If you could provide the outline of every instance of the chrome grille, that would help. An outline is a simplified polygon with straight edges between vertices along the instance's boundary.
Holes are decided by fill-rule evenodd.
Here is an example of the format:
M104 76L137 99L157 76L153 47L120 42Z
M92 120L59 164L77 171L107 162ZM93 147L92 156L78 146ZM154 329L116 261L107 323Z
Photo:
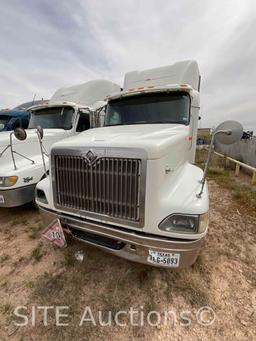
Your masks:
M140 211L142 199L142 160L135 158L109 157L101 157L95 160L91 164L88 159L80 155L53 155L54 166L53 170L54 174L54 184L55 204L60 207L64 207L71 210L85 211L107 216L136 222L140 222L142 216Z

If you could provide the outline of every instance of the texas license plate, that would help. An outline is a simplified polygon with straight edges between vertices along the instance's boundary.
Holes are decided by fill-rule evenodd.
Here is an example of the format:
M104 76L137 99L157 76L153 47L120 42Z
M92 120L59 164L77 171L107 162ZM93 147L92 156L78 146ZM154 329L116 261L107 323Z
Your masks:
M159 251L149 250L149 254L147 260L150 263L168 267L177 267L179 266L180 254L176 253L168 253Z

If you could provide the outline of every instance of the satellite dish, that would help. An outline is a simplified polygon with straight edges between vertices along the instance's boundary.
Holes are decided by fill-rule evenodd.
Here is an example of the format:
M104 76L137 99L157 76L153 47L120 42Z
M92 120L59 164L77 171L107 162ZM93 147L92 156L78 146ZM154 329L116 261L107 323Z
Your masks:
M216 141L222 144L228 145L233 144L241 139L242 135L243 135L243 127L239 122L231 120L222 123L216 128L214 132L215 136L215 141Z
M40 126L37 126L37 130L41 139L43 139L43 134L44 136L43 130L44 129Z
M27 138L27 134L25 130L22 128L17 128L14 130L14 134L17 139L21 141L25 140Z

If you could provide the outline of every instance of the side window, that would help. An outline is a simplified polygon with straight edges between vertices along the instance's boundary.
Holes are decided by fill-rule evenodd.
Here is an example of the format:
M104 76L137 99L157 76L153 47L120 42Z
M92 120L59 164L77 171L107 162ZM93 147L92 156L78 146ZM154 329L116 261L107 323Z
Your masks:
M80 114L76 130L78 132L80 132L90 129L90 121L89 114L81 113L80 111Z

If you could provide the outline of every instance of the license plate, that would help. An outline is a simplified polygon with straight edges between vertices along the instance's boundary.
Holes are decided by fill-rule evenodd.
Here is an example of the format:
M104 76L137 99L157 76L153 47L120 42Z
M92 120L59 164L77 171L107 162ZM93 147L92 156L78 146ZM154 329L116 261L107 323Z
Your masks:
M4 197L3 195L0 195L0 204L3 204L5 202Z
M149 250L149 254L147 260L149 263L156 264L163 266L170 267L177 267L179 266L180 254L174 253L168 253L159 251Z
M60 247L66 247L67 245L64 233L59 219L55 219L42 233L42 236L51 241L55 244Z

